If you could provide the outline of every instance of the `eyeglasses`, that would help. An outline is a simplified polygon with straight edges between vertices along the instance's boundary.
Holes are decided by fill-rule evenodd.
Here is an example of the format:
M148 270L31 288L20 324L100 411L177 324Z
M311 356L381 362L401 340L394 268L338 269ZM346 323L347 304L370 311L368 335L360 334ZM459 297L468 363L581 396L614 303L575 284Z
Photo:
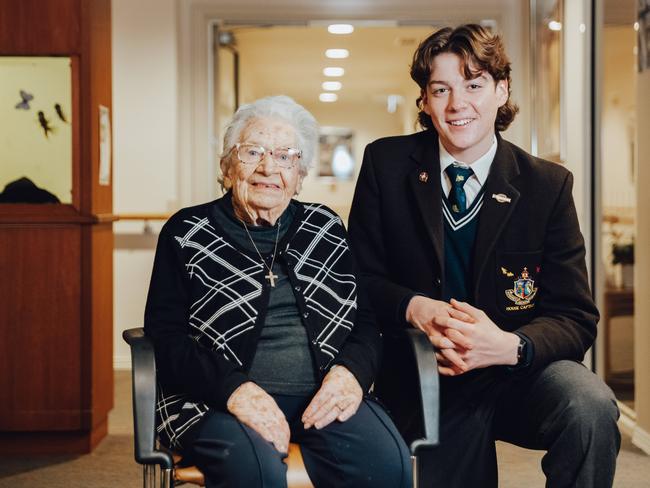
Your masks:
M248 143L237 143L234 148L238 158L242 163L252 165L257 165L261 163L266 153L270 154L277 165L283 168L291 169L302 156L301 150L293 148L276 148L271 150L259 145Z

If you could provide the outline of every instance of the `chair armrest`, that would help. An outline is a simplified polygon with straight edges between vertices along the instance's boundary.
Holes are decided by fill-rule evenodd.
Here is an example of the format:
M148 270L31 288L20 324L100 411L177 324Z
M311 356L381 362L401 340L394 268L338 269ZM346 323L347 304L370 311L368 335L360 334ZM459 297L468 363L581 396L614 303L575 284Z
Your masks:
M424 424L424 438L413 441L410 446L411 454L415 457L421 448L430 448L439 444L439 402L440 398L439 375L433 347L427 337L422 331L415 329L407 329L407 334L416 359L420 389L421 408Z
M158 464L164 469L173 469L173 461L171 455L166 452L155 449L155 416L156 394L156 370L153 346L149 338L145 336L143 328L126 329L121 336L130 345L132 361L132 385L134 425L134 451L136 461L141 464Z

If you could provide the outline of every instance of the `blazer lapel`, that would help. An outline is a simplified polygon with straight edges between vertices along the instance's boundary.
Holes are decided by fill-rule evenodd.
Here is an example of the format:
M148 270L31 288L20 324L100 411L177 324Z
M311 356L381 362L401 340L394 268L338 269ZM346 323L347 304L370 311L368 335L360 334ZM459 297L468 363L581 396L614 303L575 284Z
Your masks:
M410 155L418 164L409 175L409 181L423 220L426 231L432 243L440 268L441 276L444 276L444 253L443 249L444 231L441 203L440 166L437 134L433 131L426 131L422 138L420 146Z
M473 272L474 290L474 296L477 296L478 288L487 259L517 204L521 193L510 183L519 173L518 165L512 152L497 134L498 146L485 186L484 202L480 214L475 244Z

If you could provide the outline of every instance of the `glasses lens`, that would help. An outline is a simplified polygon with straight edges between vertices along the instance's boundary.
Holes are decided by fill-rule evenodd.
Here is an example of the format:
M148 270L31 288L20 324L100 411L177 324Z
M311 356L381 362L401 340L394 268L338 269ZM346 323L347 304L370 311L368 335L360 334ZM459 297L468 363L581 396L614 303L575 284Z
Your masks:
M255 145L247 144L241 144L238 149L238 156L241 161L246 164L258 164L262 159L264 155L264 148Z
M291 168L295 163L297 159L298 155L297 151L293 149L288 149L278 148L273 151L273 157L275 162L280 166L286 168Z

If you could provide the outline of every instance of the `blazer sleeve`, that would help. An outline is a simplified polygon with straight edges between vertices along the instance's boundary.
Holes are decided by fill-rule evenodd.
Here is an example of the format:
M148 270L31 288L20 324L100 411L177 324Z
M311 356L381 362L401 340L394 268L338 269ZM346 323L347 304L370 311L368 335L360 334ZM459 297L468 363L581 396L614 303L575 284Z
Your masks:
M550 217L547 231L545 236L542 263L541 293L539 298L537 316L530 322L517 330L530 339L533 345L534 351L530 371L537 370L553 361L564 359L582 360L588 348L592 346L596 336L596 326L599 319L599 314L591 295L588 280L585 258L585 248L572 195L573 176L567 173Z
M247 375L218 353L200 344L190 334L189 322L190 298L190 281L185 269L180 248L166 223L159 237L145 311L144 323L145 333L153 341L157 369L160 382L173 390L188 394L193 400L203 402L214 408L225 410L227 401L233 391L240 385L248 380Z
M365 150L362 165L356 187L349 219L349 229L351 244L361 271L361 280L367 291L370 304L376 312L380 326L385 333L403 329L408 325L404 316L404 303L416 293L412 290L398 284L391 280L388 268L388 259L382 222L382 199L381 190L373 160L373 144L369 144Z

